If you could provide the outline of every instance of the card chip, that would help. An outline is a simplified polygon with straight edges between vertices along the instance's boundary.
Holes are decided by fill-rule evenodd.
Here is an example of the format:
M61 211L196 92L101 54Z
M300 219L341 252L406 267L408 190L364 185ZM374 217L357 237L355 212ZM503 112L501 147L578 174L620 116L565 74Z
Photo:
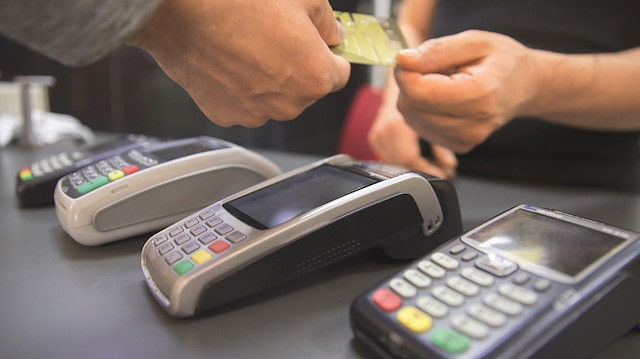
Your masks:
M365 14L334 11L334 15L342 24L345 30L345 38L339 45L331 48L333 53L343 57L352 63L359 64L372 65L395 66L395 57L398 51L408 47L395 19L381 17Z

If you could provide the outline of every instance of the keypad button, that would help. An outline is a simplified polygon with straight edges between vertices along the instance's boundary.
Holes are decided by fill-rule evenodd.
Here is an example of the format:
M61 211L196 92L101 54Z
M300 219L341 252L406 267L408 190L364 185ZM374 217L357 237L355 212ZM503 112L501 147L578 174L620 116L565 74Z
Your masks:
M390 312L395 310L401 306L402 302L401 298L399 297L390 290L386 288L380 288L373 293L372 298L373 301L378 307L387 312Z
M489 308L479 303L474 303L467 308L467 313L472 317L492 327L498 328L504 326L507 321L507 317L502 313Z
M199 224L190 229L190 233L194 236L198 236L202 234L207 230L205 226L201 224Z
M537 294L534 292L525 288L510 284L511 283L503 283L498 286L498 293L508 298L516 301L525 305L530 306L536 303L538 298Z
M190 271L194 268L193 264L187 260L184 260L173 266L174 271L179 275L180 275L184 274Z
M416 303L417 307L433 317L437 318L441 318L447 315L449 310L448 306L430 296L421 296L417 298Z
M122 171L127 175L137 172L139 170L138 166L131 164L129 165L127 165L122 168Z
M213 216L214 214L214 213L211 209L207 209L199 214L200 219L205 220Z
M418 262L418 268L423 272L431 277L435 279L439 279L444 277L446 273L446 272L443 268L436 265L429 261L425 260Z
M403 279L399 278L394 278L389 282L389 286L397 293L401 296L405 298L411 298L417 294L417 289L409 283Z
M174 247L170 242L166 242L162 244L156 249L161 256L164 255L175 248Z
M465 302L465 297L461 294L444 286L435 286L432 291L432 295L437 299L448 305L453 307L457 307L461 305Z
M486 287L491 286L494 282L494 277L488 273L484 272L472 267L466 267L460 270L461 276L481 286Z
M509 275L517 270L518 266L513 262L502 257L492 254L483 257L476 261L476 266L497 276L504 277Z
M428 315L416 308L412 306L408 306L399 310L396 316L399 322L412 331L416 333L421 333L426 331L430 329L433 323L432 319Z
M237 243L247 238L247 236L243 233L239 231L234 231L224 238L233 243Z
M518 285L522 285L526 283L531 279L530 275L524 272L518 272L520 273L516 273L513 278L513 282Z
M517 316L521 314L523 310L522 305L514 301L508 299L496 294L492 293L487 295L483 298L483 303L488 306L499 311L504 313L510 316Z
M431 255L431 260L435 263L448 270L454 270L458 268L459 264L459 262L455 259L447 255L440 252L436 252Z
M114 170L110 172L109 171L108 176L109 180L113 181L118 179L124 177L124 172L120 170Z
M200 264L204 263L212 258L211 254L205 250L199 250L191 256L191 258L196 264Z
M31 170L27 168L26 169L22 169L19 173L19 176L21 180L26 181L33 179L33 174Z
M469 297L477 295L480 291L478 286L467 280L460 277L455 276L447 279L446 284L451 288L464 295Z
M179 234L183 232L183 228L179 226L177 226L170 229L169 234L172 237L174 237Z
M171 265L175 263L179 260L183 258L182 254L177 251L172 251L174 252L171 252L164 257L165 262L169 265Z
M197 218L189 218L184 222L184 226L188 229L198 224L199 222Z
M210 228L212 228L222 223L223 221L218 217L214 217L209 219L205 222Z
M468 336L475 339L482 339L486 338L490 334L490 330L488 326L477 321L467 316L463 315L459 315L451 318L451 326L455 329Z
M73 162L67 153L62 153L58 155L59 162L60 161L65 167L72 166L73 164Z
M535 281L533 285L533 287L536 291L543 292L548 290L551 286L551 281L550 281L546 279L538 279L540 280Z
M153 242L156 247L161 244L167 241L167 237L164 235L159 235L154 238Z
M230 245L226 242L222 240L218 240L214 242L208 247L213 251L213 252L217 254L222 252L230 248Z
M182 233L177 236L176 236L174 240L175 244L179 246L189 241L192 238L186 233Z
M200 247L195 241L187 243L183 247L182 245L182 249L186 254L190 254L194 252L200 248Z
M107 177L101 176L97 176L91 180L90 181L83 184L78 187L78 192L82 194L84 194L96 189L107 184L109 181Z
M421 272L417 270L412 268L413 269L407 269L404 273L404 278L412 284L417 287L422 289L426 288L431 284L431 280L428 276Z
M465 352L470 346L470 339L466 336L457 332L451 328L443 327L435 328L431 334L430 339L435 345L439 347L448 352L457 354Z
M214 231L220 235L224 235L229 233L235 229L227 223L224 223L220 225L216 227L215 227Z
M199 237L198 236L198 241L203 244L205 245L210 243L217 238L212 232L207 232L205 233Z
M449 251L451 254L456 255L463 252L466 248L466 246L462 244L458 244L451 248Z
M478 253L476 252L467 252L463 254L461 258L464 261L470 261L474 259L478 256Z

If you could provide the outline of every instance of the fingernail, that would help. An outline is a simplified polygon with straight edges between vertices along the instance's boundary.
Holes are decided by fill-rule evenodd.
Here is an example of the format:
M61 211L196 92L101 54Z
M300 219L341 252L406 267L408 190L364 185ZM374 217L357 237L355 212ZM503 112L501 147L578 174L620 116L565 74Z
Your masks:
M340 41L342 41L345 37L345 29L341 22L337 19L335 19L338 29L338 36Z
M444 154L444 159L448 165L449 165L455 168L458 164L457 155L456 157L455 153L448 151L444 151L443 156Z
M411 58L419 56L420 52L416 49L414 48L411 48L407 49L402 49L397 53L405 57Z

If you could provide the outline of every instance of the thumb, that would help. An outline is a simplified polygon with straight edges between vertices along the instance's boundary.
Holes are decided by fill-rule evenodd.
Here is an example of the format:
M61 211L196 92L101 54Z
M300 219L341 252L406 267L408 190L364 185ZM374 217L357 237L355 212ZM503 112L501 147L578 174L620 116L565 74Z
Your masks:
M469 64L484 56L480 42L473 33L467 32L428 40L417 47L399 51L396 57L397 66L403 70L417 72L424 74L434 73L451 74L458 67Z
M345 31L341 23L334 17L332 9L328 1L326 2L320 2L320 7L309 11L309 15L319 34L328 46L334 46L339 45L344 38Z

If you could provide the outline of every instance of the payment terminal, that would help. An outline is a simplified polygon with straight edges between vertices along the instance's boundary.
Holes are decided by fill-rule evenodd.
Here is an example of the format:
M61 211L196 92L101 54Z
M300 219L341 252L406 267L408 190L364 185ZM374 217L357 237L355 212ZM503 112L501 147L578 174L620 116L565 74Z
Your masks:
M141 148L157 142L156 139L140 135L126 134L97 144L87 145L71 151L59 153L53 156L43 159L21 168L16 177L16 196L21 206L26 207L54 204L53 196L56 184L60 178L92 163L135 148Z
M356 338L382 358L583 358L593 354L640 323L640 234L561 212L522 204L446 243L360 295L353 303L350 310L351 326Z
M223 199L179 221L153 236L144 244L141 261L142 269L149 288L162 307L171 315L181 317L197 314L337 262L369 248L378 248L389 257L396 259L413 259L461 232L461 221L456 192L448 181L383 163L356 161L345 155L338 155L308 165L266 181Z
M281 173L280 169L266 158L239 146L219 139L203 136L178 140L160 142L141 148L125 149L109 157L85 166L59 180L54 195L57 215L63 229L78 243L91 246L105 243L160 229L193 212L213 202Z

